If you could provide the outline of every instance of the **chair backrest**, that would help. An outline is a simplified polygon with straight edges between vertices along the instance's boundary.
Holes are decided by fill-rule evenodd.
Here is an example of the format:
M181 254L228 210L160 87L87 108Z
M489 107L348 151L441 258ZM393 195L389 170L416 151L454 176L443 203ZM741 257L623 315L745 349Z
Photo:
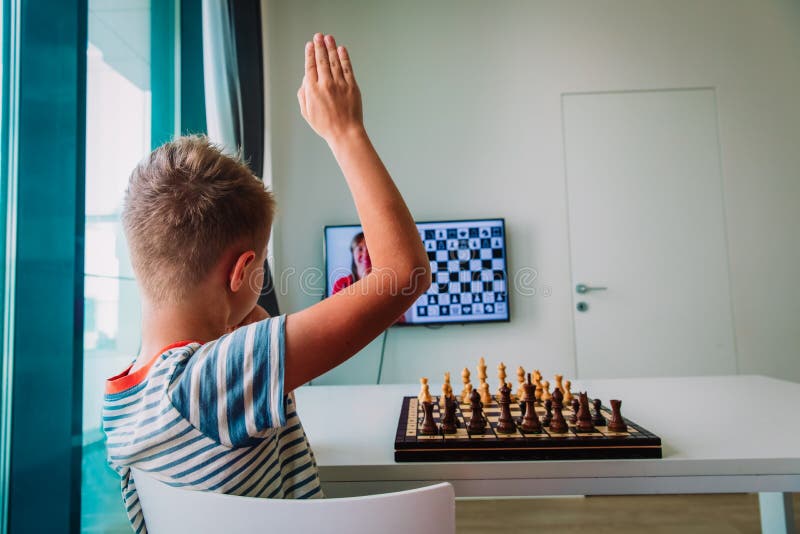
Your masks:
M296 500L290 499L264 499L174 488L137 469L133 469L133 476L149 533L154 534L189 532L196 533L254 534L274 532L371 534L376 533L429 534L451 534L455 532L455 503L453 486L447 482L421 488L393 493L348 498Z

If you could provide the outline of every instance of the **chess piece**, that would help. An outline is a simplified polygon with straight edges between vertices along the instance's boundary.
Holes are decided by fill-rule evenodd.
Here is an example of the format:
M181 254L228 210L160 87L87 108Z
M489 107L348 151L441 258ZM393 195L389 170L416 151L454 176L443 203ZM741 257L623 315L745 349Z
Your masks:
M471 396L473 389L472 385L469 382L465 387L462 393L461 400L462 404L469 404L469 400Z
M506 366L501 362L498 367L498 373L497 375L499 380L499 384L497 392L499 397L501 395L501 391L506 384L505 377L506 379Z
M580 393L579 409L577 415L577 422L576 427L578 432L593 432L595 429L592 420L592 416L590 412L588 396L586 392Z
M420 431L424 435L434 435L438 434L438 427L434 421L433 414L433 403L429 401L423 401L422 405L423 409L424 416L422 425Z
M485 361L483 357L480 357L479 363L477 367L478 373L478 377L481 383L485 382L487 377L486 371L487 367Z
M468 404L472 389L472 386L470 380L470 373L469 369L465 367L462 372L462 381L464 385L461 396L461 400L462 404Z
M562 434L568 432L568 425L562 414L563 407L562 403L563 397L561 390L555 389L552 395L552 419L549 426L551 433Z
M468 432L474 434L480 434L484 433L486 426L486 419L483 415L482 404L480 399L480 395L477 390L473 390L470 397L471 411L471 417L468 423Z
M602 414L601 409L601 400L597 398L593 400L594 413L592 419L593 425L598 426L606 426L607 423L605 418Z
M564 382L564 388L563 392L564 396L564 401L565 405L570 405L574 397L571 391L571 381L568 380Z
M608 422L608 430L612 432L621 432L619 433L627 432L627 426L621 414L621 400L612 399L610 401L612 412L612 416L611 421Z
M453 397L453 393L452 388L450 381L450 373L446 372L444 375L444 382L442 387L442 391L443 395L439 402L442 410L446 407L446 399L449 399Z
M549 382L547 381L543 381L542 384L542 394L541 399L542 401L546 401L552 399L552 396L549 390Z
M420 379L421 386L421 390L418 396L418 400L420 403L429 402L433 402L430 394L428 382L428 378L424 377Z
M517 398L521 403L524 395L525 372L522 366L519 366L517 372L518 384L519 384L516 395Z
M544 427L549 427L550 423L552 419L552 400L544 401L544 405L546 412L541 422Z
M571 404L572 413L569 418L569 422L573 424L577 423L577 420L579 408L579 402L577 399L573 398Z
M563 396L564 390L564 388L562 384L563 377L564 376L560 374L556 374L555 376L554 374L555 382L555 389L557 389L561 391ZM564 406L568 405L568 404L565 400L564 402Z
M489 386L487 382L483 381L479 387L479 393L482 404L487 407L491 405L492 401L492 397L489 391Z
M523 418L520 425L520 431L527 433L540 433L542 429L538 416L535 409L535 387L531 381L531 375L527 374L527 383L523 383L523 394L521 397L523 400Z
M511 389L508 384L504 383L500 389L500 395L498 401L501 411L496 429L497 432L504 434L510 434L516 432L516 425L511 415L510 410L511 399L510 398Z
M457 402L451 394L450 396L445 397L445 405L444 412L440 426L442 434L452 434L456 433L456 412Z

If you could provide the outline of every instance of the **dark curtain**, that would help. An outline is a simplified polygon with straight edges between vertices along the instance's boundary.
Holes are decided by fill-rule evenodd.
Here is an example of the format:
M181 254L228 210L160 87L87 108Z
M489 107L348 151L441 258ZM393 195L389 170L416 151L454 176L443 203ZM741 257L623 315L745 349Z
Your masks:
M203 35L206 102L209 136L232 151L240 150L256 176L264 176L265 113L264 104L264 65L260 0L203 0ZM272 316L280 314L269 265L265 262L265 285L259 302Z

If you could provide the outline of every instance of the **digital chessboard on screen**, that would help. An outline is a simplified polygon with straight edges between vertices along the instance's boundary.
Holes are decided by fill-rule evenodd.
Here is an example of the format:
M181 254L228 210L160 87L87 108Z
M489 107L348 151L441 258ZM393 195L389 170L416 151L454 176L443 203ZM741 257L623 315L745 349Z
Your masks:
M430 324L505 321L510 319L504 219L483 219L454 221L418 222L417 227L430 263L432 274L431 286L400 319L397 324ZM325 231L326 295L329 296L359 280L372 267L361 227L357 225L343 226L326 226Z

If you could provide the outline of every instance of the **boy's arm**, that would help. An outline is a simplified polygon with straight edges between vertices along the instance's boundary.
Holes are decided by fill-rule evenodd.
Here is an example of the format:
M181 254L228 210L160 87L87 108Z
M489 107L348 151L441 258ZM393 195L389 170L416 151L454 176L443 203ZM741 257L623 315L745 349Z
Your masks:
M316 132L326 140L343 172L360 218L372 261L372 273L320 303L287 317L286 326L284 388L288 392L345 361L392 324L430 285L430 266L414 221L404 201L366 134L362 118L360 93L354 78L348 54L344 47L337 47L333 37L316 34L312 43L306 45L305 76L298 94L302 115Z

